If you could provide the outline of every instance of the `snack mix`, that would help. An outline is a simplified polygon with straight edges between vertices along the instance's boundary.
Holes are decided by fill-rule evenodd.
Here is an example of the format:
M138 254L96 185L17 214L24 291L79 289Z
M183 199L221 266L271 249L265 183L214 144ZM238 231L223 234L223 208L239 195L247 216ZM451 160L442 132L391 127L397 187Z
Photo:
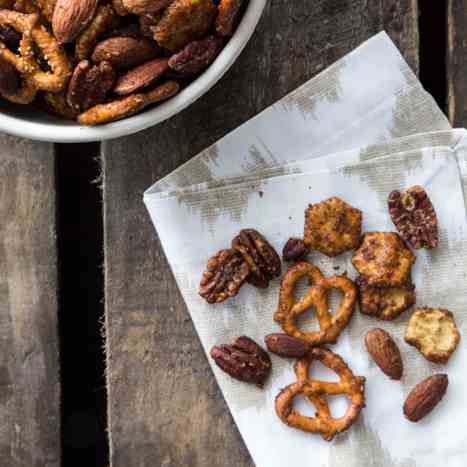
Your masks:
M333 197L308 207L305 212L304 238L290 237L283 248L282 259L293 263L283 277L280 285L278 305L273 317L284 332L268 334L264 339L268 351L280 357L297 359L294 367L297 380L281 390L275 400L275 410L280 420L288 426L307 432L319 434L327 441L350 428L365 405L365 378L354 375L342 357L325 348L323 344L334 344L349 323L358 301L362 314L388 321L394 320L416 303L416 296L411 274L416 258L410 248L434 248L438 246L438 224L435 210L423 187L415 186L402 193L394 190L388 197L389 213L399 233L378 231L362 233L362 212L339 198ZM210 303L218 303L236 295L245 281L262 289L281 273L281 261L276 251L260 233L253 229L243 229L233 240L230 249L222 250L209 260L201 281L199 294ZM452 313L444 309L420 308L411 315L404 340L419 350L427 360L437 363L446 363L458 345L460 337ZM272 364L267 352L248 337L242 336L231 345L214 346L210 355L221 369L234 378L262 387L271 370ZM392 380L399 381L404 373L402 355L393 337L385 329L373 328L364 336L364 345L373 362ZM408 421L416 422L432 411L445 394L448 384L447 375L438 374L420 382L408 395L402 410ZM353 250L352 263L358 273L355 283L346 274L325 277L318 267L302 259L309 253L317 252L332 257ZM344 395L350 400L345 416L334 418L331 414L327 396ZM317 381L309 371L315 361L333 370L339 377L339 382ZM306 332L299 329L298 319L310 309L316 313L319 330ZM294 406L296 396L304 396L317 408L314 418L300 414ZM330 312L328 293L332 288L342 292L342 297L335 313ZM296 297L298 283L304 277L309 284L300 299Z
M242 0L137 0L114 0L102 3L97 0L0 0L0 97L16 104L30 104L61 118L75 120L84 125L96 125L120 119L136 113L148 106L165 101L176 94L212 63L235 30L246 3Z

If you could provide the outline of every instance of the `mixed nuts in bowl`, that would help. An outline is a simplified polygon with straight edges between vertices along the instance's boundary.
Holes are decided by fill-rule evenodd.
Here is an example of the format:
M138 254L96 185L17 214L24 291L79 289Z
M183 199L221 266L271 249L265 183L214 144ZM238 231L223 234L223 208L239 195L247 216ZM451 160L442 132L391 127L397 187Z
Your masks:
M107 3L95 0L0 0L0 131L36 139L64 142L79 142L108 139L133 133L165 120L189 105L207 91L233 63L254 31L265 5L265 0L113 0Z

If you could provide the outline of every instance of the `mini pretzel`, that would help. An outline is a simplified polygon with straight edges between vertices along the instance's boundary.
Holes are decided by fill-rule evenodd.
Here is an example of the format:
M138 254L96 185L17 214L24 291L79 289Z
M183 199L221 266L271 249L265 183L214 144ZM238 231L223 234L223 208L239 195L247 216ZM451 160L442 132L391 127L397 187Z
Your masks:
M353 282L344 275L325 278L317 267L308 262L300 262L290 268L282 280L278 309L274 315L274 320L279 323L284 331L291 336L302 339L312 346L336 342L338 336L347 325L354 311L357 295L357 289ZM303 332L298 329L296 323L297 317L312 307L315 308L320 330L309 332ZM326 294L329 289L338 289L342 291L344 296L337 311L333 316L330 312ZM294 290L297 283L304 276L308 277L311 286L303 297L297 302L294 296Z
M113 121L132 115L138 111L151 104L157 103L169 98L178 92L179 86L177 82L171 80L157 86L145 94L141 93L128 95L128 96L106 103L97 105L80 114L78 118L79 123L83 125L94 125L101 124Z
M0 25L10 26L22 34L19 50L19 55L15 54L8 49L4 43L0 42L0 55L14 66L22 76L26 87L32 86L37 90L56 92L63 90L71 73L71 68L65 53L53 36L39 22L39 15L35 13L25 14L9 10L0 10ZM42 71L34 54L34 43L38 46L52 71Z
M365 378L355 376L341 357L324 348L312 348L306 357L297 361L294 368L298 382L293 383L282 390L277 396L275 402L276 413L283 422L289 426L303 431L320 434L327 441L331 441L336 434L346 431L356 420L361 410L365 405L364 388ZM314 360L317 360L336 373L339 377L340 382L331 382L315 380L309 376L309 370ZM345 416L333 419L325 395L345 395L351 401ZM316 417L310 417L302 415L293 408L293 399L302 393L316 407Z

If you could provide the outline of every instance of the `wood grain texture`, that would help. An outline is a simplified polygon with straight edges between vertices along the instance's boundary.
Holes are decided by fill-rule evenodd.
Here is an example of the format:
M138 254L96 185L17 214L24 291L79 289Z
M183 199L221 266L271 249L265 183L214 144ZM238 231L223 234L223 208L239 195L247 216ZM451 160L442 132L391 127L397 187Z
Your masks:
M57 263L55 229L55 161L52 144L34 143L0 134L0 366L0 466L11 467L60 467L60 399L57 315Z
M467 72L467 9L465 1L461 0L448 0L447 31L447 86L448 116L452 125L456 127L463 127L467 126L467 80L465 79Z
M105 288L106 308L108 408L111 463L113 467L180 466L246 466L252 464L212 375L188 314L142 202L143 190L206 147L310 78L377 32L385 28L399 46L414 69L418 71L418 44L416 0L321 0L313 2L306 0L271 0L253 38L237 62L218 85L191 107L169 121L135 136L105 143L102 150L105 239Z

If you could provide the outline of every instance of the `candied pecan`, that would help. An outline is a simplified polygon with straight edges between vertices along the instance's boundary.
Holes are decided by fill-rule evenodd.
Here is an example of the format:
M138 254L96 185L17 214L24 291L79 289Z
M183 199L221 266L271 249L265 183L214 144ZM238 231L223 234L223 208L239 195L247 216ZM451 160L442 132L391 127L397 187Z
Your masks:
M19 74L14 66L0 56L0 95L7 96L15 95L19 89L20 83L20 78Z
M268 287L270 280L280 275L281 271L281 262L277 253L264 237L257 231L253 229L244 229L232 240L232 248L242 254L249 267L251 272L247 279L249 283L257 287L262 288Z
M206 270L203 274L200 284L199 293L208 303L218 303L236 295L250 272L248 265L240 254L232 250L221 250L216 255L209 259Z
M198 41L194 41L185 46L183 50L169 58L169 65L176 72L186 75L191 74L196 74L211 64L217 56L222 47L223 40L215 36L210 36Z
M437 247L439 242L437 216L431 201L423 187L419 186L413 186L404 193L397 190L391 192L388 198L388 205L390 214L394 224L402 237L406 241L415 249L425 248L430 249Z
M159 45L171 51L179 50L189 43L204 36L209 29L214 19L216 12L216 8L211 0L175 0L164 12L163 16L159 23L153 28L154 34L154 38Z
M79 60L87 59L91 55L98 40L104 33L117 26L118 22L118 17L111 5L101 5L98 9L95 16L89 25L81 34L76 41L75 53Z
M234 28L240 13L243 0L221 0L218 9L218 15L216 19L215 26L217 34L223 37L230 36L233 34Z
M146 87L153 83L157 80L160 79L168 68L168 60L165 58L158 58L145 63L131 70L117 80L114 90L115 93L119 95L126 95Z
M131 13L138 15L149 13L155 13L160 11L169 6L174 0L122 0L122 3L125 9Z
M225 345L215 346L211 349L210 354L217 366L232 377L241 381L255 384L262 389L264 383L271 371L271 361L268 353L249 337L242 336L235 339L232 345Z
M139 40L131 37L113 37L100 42L96 47L92 55L92 61L98 63L102 61L107 61L117 68L130 68L138 65L159 55L159 51L155 45L148 40L144 39Z
M299 238L292 237L288 240L284 246L283 251L283 260L289 262L293 261L297 261L303 258L309 251L303 240Z
M76 66L69 84L67 96L67 102L71 108L82 111L89 108L104 101L108 93L113 87L115 80L115 73L111 64L104 61L96 65L92 65L88 60L83 60Z

